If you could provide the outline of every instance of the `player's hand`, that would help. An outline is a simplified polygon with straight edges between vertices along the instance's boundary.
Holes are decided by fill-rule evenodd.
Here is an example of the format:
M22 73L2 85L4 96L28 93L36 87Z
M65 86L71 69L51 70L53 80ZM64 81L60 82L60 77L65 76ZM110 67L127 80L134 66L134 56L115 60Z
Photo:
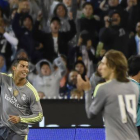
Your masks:
M86 79L86 81L83 80L80 74L78 74L77 79L77 89L81 90L88 91L91 89L91 85L89 80L87 76L85 77Z
M20 118L21 117L17 116L10 115L8 121L13 122L11 123L16 124L20 122Z

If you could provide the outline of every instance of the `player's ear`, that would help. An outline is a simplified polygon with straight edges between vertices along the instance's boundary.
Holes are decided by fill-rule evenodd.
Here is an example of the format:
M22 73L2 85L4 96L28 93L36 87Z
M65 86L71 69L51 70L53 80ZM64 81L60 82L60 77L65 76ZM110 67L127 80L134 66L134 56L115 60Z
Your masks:
M12 71L15 71L16 67L14 66L12 66Z

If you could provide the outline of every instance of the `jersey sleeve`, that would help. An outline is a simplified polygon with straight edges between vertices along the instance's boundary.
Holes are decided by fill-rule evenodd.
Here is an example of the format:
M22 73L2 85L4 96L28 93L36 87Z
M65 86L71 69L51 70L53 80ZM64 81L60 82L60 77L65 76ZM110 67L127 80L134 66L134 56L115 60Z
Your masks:
M12 77L12 76L5 74L7 73L1 73L0 71L0 85L1 87L2 83L6 83L5 82L7 79L7 78ZM8 79L8 80L9 80L10 79Z
M20 116L20 121L24 123L31 124L36 123L41 121L43 117L43 113L42 108L41 106L39 97L37 92L35 88L29 83L27 85L31 90L33 93L29 95L31 95L30 100L30 107L32 114L33 115L25 116Z
M103 111L104 106L106 102L106 96L105 92L102 87L103 85L104 84L100 84L98 85L97 85L95 89L94 93L93 97L94 95L93 101L90 106L89 109L89 113L92 114L97 115L102 109Z

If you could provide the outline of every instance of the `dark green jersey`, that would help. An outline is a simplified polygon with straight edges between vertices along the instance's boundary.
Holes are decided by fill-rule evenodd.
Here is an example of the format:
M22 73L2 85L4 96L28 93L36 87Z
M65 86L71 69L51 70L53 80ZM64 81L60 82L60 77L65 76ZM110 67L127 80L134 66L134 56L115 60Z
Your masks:
M0 75L1 93L1 105L2 109L1 116L1 121L2 125L7 126L15 132L20 135L27 135L29 130L28 128L28 124L36 123L37 122L41 121L43 116L42 107L41 108L39 97L37 92L35 88L28 82L23 86L20 87L15 85L15 84L12 77L9 76L1 73ZM20 123L16 124L14 124L8 121L9 117L9 115L19 116L21 121Z

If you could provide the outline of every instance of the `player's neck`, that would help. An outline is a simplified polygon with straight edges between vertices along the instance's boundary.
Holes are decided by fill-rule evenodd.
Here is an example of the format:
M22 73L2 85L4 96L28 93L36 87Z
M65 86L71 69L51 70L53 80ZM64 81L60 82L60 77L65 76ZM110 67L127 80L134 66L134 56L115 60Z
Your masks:
M16 85L17 86L24 86L26 84L27 80L25 78L21 79L15 77L13 78Z
M108 79L109 80L117 79L116 78L115 73L112 73Z

